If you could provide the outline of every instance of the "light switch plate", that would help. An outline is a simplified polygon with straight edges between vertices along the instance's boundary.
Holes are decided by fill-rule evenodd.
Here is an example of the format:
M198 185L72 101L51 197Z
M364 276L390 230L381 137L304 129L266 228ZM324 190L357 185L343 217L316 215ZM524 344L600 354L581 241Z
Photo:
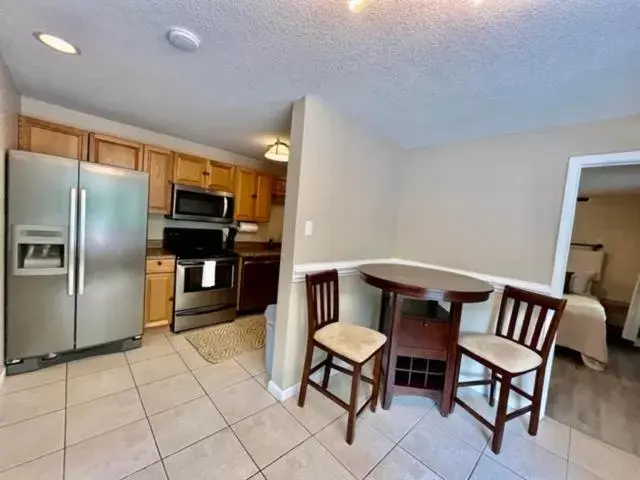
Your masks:
M311 236L313 232L313 222L311 221L306 221L305 223L305 227L304 232L305 236Z

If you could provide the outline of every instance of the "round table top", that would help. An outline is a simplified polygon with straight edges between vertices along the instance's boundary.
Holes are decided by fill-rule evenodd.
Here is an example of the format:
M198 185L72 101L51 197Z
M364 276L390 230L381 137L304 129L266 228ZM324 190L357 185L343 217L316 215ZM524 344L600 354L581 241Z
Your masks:
M361 265L359 269L362 277L366 283L386 291L391 291L399 294L431 300L467 303L483 302L488 299L489 295L494 289L490 284L481 280L467 276L430 268L395 264L374 263Z

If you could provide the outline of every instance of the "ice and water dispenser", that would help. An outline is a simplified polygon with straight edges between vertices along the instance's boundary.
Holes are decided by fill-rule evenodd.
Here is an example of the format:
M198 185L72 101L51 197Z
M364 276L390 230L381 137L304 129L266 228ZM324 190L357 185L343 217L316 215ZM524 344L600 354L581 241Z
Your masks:
M61 275L67 273L67 242L66 233L69 228L65 227L24 225L14 225L13 230L12 247L13 257L13 275L23 276Z

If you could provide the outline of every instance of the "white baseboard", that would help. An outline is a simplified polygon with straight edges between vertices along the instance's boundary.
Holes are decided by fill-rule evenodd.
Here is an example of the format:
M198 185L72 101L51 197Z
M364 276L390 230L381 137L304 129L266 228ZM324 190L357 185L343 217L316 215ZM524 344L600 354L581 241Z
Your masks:
M269 380L268 385L268 390L275 398L281 402L283 402L288 399L297 395L299 391L300 387L300 383L297 383L294 385L285 389L281 388L271 380ZM314 381L319 382L322 380L323 368L321 370L313 374L311 377ZM332 369L330 376L333 376L340 372Z
M292 386L286 389L282 389L271 380L268 383L268 390L278 401L283 402L288 399L294 396L298 393L300 385L299 383Z
M1 391L6 375L6 368L7 367L3 366L1 371L0 372L0 389Z

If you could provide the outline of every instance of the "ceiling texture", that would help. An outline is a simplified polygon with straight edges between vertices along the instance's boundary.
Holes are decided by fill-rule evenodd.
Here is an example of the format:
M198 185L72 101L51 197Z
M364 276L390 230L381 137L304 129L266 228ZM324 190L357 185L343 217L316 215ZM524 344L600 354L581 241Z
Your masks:
M385 137L409 149L481 137L636 114L640 112L640 2L636 0L483 0L422 0L374 0L362 14L351 14L344 0L5 0L0 7L0 51L22 95L256 157L278 135L288 136L292 101L313 93L344 114L363 122ZM169 45L164 37L169 26L185 26L200 35L203 44L197 53L182 53ZM82 49L81 56L64 56L45 47L32 38L33 31L45 31L64 38Z

